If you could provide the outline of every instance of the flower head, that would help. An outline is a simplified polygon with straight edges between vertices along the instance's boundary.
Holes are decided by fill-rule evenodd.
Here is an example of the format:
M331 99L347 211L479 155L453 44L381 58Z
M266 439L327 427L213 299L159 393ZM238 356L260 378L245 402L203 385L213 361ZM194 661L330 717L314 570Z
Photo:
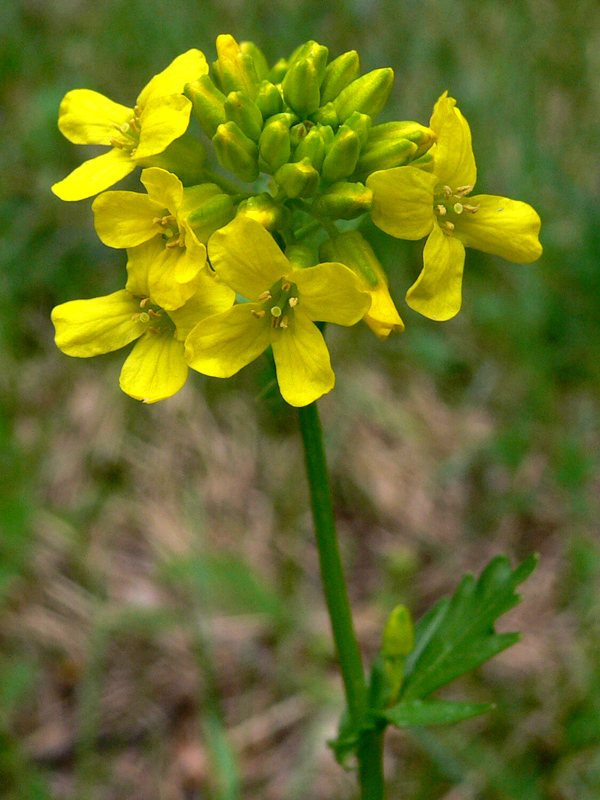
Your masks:
M204 55L198 50L192 49L176 58L165 70L153 77L139 95L133 109L123 106L92 90L79 89L68 92L61 104L59 112L59 128L65 137L75 144L91 144L112 146L108 152L85 162L52 188L55 194L63 200L73 201L90 197L108 188L131 172L140 162L164 152L169 145L184 134L188 127L192 104L182 93L185 84L207 73L208 67Z
M156 302L149 277L151 272L140 263L133 270L129 264L129 277L127 288L99 298L71 301L53 308L52 318L56 331L55 343L68 356L89 357L117 350L138 339L122 368L120 382L123 391L136 399L151 403L164 399L176 393L187 380L188 368L184 355L184 339L200 319L224 311L233 301L233 293L224 294L215 277L206 270L199 274L194 293L179 308L167 311Z
M238 304L218 315L200 322L186 339L186 356L191 367L205 374L222 378L231 376L272 346L279 386L284 399L292 406L305 406L331 390L336 382L325 341L315 321L352 325L359 321L369 308L370 298L353 272L341 263L325 263L304 269L295 268L278 247L270 234L257 222L245 216L240 216L211 236L208 247L212 265L222 280L250 302Z
M376 172L369 176L366 183L373 192L373 205L371 215L375 224L385 232L398 238L416 240L428 235L424 251L424 267L417 280L408 291L406 301L412 308L433 319L446 321L460 311L465 248L469 246L520 263L529 263L540 257L542 250L538 237L541 223L538 214L526 203L492 195L471 195L476 179L476 168L468 123L456 106L456 101L445 94L437 101L430 123L437 136L437 142L432 149L434 156L434 172L429 174L413 166L405 166Z

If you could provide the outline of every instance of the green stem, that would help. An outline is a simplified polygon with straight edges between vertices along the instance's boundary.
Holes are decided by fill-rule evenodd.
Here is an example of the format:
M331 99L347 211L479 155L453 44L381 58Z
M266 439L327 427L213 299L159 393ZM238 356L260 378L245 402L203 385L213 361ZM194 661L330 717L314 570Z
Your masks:
M229 194L235 195L241 198L248 198L257 194L253 192L245 192L235 185L212 170L205 168L203 171L204 178L208 181L215 184L225 192Z
M321 426L316 402L299 409L300 424L304 447L306 467L323 586L344 685L349 717L355 730L360 730L366 722L368 711L368 695L360 651L354 628L337 538ZM384 794L382 762L382 733L367 730L361 736L357 754L359 762L359 773L362 800L383 800Z

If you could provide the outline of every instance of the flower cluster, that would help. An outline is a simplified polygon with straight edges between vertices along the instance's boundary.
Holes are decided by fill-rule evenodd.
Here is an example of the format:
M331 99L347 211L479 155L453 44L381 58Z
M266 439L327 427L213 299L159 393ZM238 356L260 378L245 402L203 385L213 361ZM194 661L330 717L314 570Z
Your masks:
M106 245L127 250L126 288L105 297L67 302L53 309L57 346L69 355L85 357L116 350L137 340L122 369L121 388L132 397L151 403L175 394L185 382L189 367L210 376L229 377L271 347L282 397L293 406L305 406L331 390L335 379L320 322L350 326L363 319L381 340L405 328L389 291L385 270L358 225L368 215L383 232L401 239L426 239L423 270L406 295L407 305L434 320L448 320L460 310L466 246L524 263L540 257L539 215L526 203L488 195L471 195L477 178L469 125L447 93L438 100L428 126L407 120L374 124L390 95L394 77L391 68L362 73L355 50L328 61L328 49L311 40L270 68L260 49L224 34L217 39L217 60L210 69L201 51L188 50L148 83L131 109L85 88L68 92L60 107L59 128L72 143L109 145L110 151L85 162L52 188L59 198L72 201L99 195L93 203L96 231ZM210 165L205 145L188 131L192 114L212 144L213 159L246 187L225 177ZM105 191L140 165L144 192Z

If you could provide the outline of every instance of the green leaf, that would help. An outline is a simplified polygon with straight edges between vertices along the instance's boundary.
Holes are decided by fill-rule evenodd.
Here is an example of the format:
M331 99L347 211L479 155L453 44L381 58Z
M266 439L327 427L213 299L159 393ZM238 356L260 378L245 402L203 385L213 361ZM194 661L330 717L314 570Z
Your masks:
M520 596L515 593L515 588L531 574L537 564L537 556L531 556L513 571L507 558L499 555L490 562L478 580L469 574L464 577L452 598L444 597L419 621L415 631L415 648L406 661L404 682L400 699L405 701L426 698L434 691L473 669L519 640L518 633L495 634L494 623L498 618L520 602Z
M381 714L387 721L400 728L407 727L456 723L482 714L492 709L494 705L484 704L476 704L438 700L407 700L399 703Z

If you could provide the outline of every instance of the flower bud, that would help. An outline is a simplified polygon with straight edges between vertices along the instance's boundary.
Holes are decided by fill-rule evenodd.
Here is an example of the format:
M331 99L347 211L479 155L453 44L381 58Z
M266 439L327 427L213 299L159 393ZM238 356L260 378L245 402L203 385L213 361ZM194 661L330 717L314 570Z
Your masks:
M175 140L162 152L137 162L142 168L151 167L159 167L168 171L180 178L185 187L200 183L203 179L203 169L206 159L206 151L200 142L187 134L184 135Z
M346 231L331 239L327 240L321 244L319 251L321 261L334 261L343 263L360 277L365 288L371 294L371 307L364 317L364 321L381 340L386 340L392 332L404 331L404 325L389 293L387 278L383 268L371 246L359 231Z
M316 110L311 116L311 120L324 126L337 127L339 123L338 115L333 103L329 102Z
M403 605L397 605L390 615L385 625L382 637L382 655L386 658L396 658L408 656L414 648L414 629L411 616L409 610Z
M276 64L272 67L267 76L267 80L271 82L276 85L281 83L288 69L288 61L282 57Z
M406 165L417 150L417 144L406 139L383 139L375 142L368 141L362 149L356 168L356 175L364 177L375 171Z
M320 126L314 126L307 134L304 138L297 146L293 155L293 161L300 161L307 157L318 172L321 169L325 155L326 148L324 139Z
M226 121L224 108L225 96L214 84L208 75L203 75L196 81L186 84L184 90L185 96L189 98L192 103L192 111L206 135L212 139L216 132L218 126Z
M316 263L315 255L313 249L307 245L298 244L296 245L292 245L286 248L285 255L295 268L305 269L314 266Z
M272 116L279 113L283 110L283 99L280 91L274 84L267 80L263 80L260 85L255 101L265 120Z
M314 169L308 157L299 162L285 164L278 169L274 176L275 180L284 190L289 198L308 197L315 193L319 184L319 173Z
M394 140L405 139L415 143L418 149L416 153L417 157L427 151L435 142L437 137L434 131L430 128L413 121L393 121L372 127L368 139L369 144L379 142L383 140Z
M259 176L258 161L258 146L244 134L234 122L229 121L219 126L213 140L216 154L221 166L231 171L242 180L246 182L253 182Z
M227 34L217 36L216 44L218 59L215 65L220 80L221 88L226 95L233 91L244 91L252 100L256 96L260 82L252 56L243 52L234 38Z
M359 112L354 112L345 122L344 124L356 132L359 136L361 148L368 139L372 124L372 119L368 116Z
M321 87L321 105L324 105L336 98L342 90L357 78L360 74L360 63L357 51L350 51L341 55L329 63L325 69L325 73Z
M201 184L184 189L183 200L180 212L181 217L193 231L201 243L206 244L212 234L232 220L235 215L233 199L214 184Z
M346 125L342 125L338 130L325 156L321 170L321 174L324 181L331 183L338 181L354 172L360 153L360 139L358 134Z
M273 231L282 228L284 224L284 217L285 209L274 201L273 197L269 193L265 192L255 196L251 197L239 204L237 215L243 215L255 220L268 230Z
M370 210L372 204L373 192L361 183L350 183L343 181L332 185L314 200L311 210L317 216L348 220L357 218Z
M320 84L318 68L314 58L308 57L297 59L288 70L282 82L283 95L286 102L300 117L306 117L318 109L320 102Z
M272 175L284 164L288 162L291 151L289 127L292 115L283 113L271 117L265 124L259 139L259 169Z
M252 57L257 75L261 81L267 78L269 68L267 60L263 52L252 42L246 41L240 43L240 49L243 53Z
M263 117L256 103L250 99L248 95L243 92L236 91L229 94L225 101L224 108L227 119L237 124L244 134L257 143L263 126Z
M310 40L296 49L290 58L288 64L288 71L297 61L308 58L313 60L318 74L318 81L320 86L324 78L329 51L327 47L320 45L315 40Z
M332 101L340 121L345 121L354 111L358 111L369 116L374 120L386 104L393 84L394 74L392 68L384 68L372 71L358 78L344 88L336 98Z

